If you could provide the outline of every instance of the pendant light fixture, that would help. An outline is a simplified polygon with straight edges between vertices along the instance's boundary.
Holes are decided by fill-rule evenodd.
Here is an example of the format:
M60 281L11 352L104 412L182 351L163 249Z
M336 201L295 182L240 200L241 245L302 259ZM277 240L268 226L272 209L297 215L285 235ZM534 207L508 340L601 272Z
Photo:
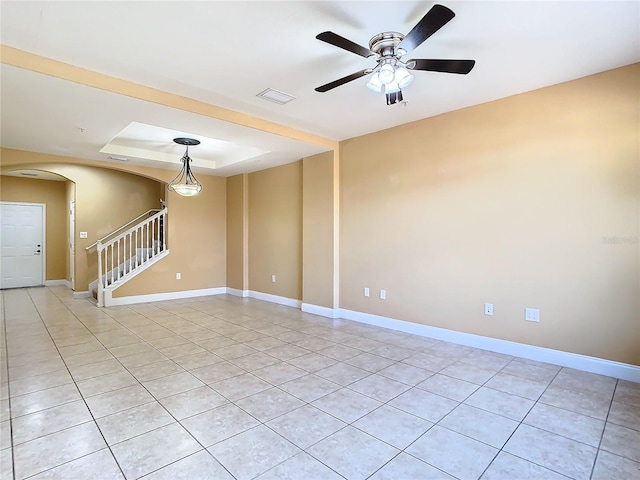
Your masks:
M179 174L168 185L168 190L173 191L183 196L192 196L196 195L202 190L202 186L195 177L190 167L191 158L189 157L188 150L189 146L194 146L200 144L200 141L192 138L175 138L173 141L178 144L186 146L186 150L181 160L183 162L183 166Z

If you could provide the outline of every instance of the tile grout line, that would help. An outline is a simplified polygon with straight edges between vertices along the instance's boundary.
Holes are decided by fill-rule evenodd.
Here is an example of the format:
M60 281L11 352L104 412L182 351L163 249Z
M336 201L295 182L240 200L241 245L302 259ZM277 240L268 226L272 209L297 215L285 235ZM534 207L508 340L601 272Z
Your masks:
M127 478L116 456L115 456L111 447L112 447L106 439L96 419L93 414L93 413L86 402L86 398L85 397L82 393L77 386L77 384L74 379L74 384L76 384L76 388L78 388L79 393L92 417L93 420L101 434L105 443L109 449L114 459L125 479ZM125 370L126 371L135 378L137 383L149 393L149 394L154 400L156 402L174 419L176 423L180 424L181 427L184 428L180 422L173 416L152 393L134 376L130 373L128 369L119 361L118 357L113 356L115 360L116 359L122 366ZM164 425L162 426L140 434L126 439L113 445L116 445L122 443L131 439L131 438L135 438L159 429L167 425ZM202 447L202 449L206 451L206 449L189 431L185 429L190 436ZM109 350L95 335L92 331L91 335L99 342L105 347L105 349ZM163 466L158 469L163 468L179 461L186 457L182 457L182 458ZM74 312L69 309L76 319L82 323L82 322L77 316ZM128 387L122 387L122 388L108 391L102 393L108 393L110 392L119 390L123 388L127 388ZM121 325L119 321L108 315L108 316ZM200 452L199 451L203 451L201 450L197 451L199 452L194 452L193 454L187 456L187 457ZM74 459L64 463L62 464L68 463L78 459ZM148 472L144 474L147 475L153 472ZM100 377L98 376L96 377L92 377L90 378L95 378ZM130 410L131 409L126 409L122 411ZM123 325L123 327L128 329L127 327ZM222 467L226 469L221 463ZM133 333L135 336L135 332L130 332ZM53 340L55 345L55 342L52 337L52 339ZM119 412L114 412L116 413L120 413L121 411ZM101 394L96 394L98 395L93 395L96 396ZM150 319L148 319L152 321L154 320ZM68 373L71 375L71 372ZM133 408L137 408L135 407L130 407ZM57 466L56 467L52 467L52 468L56 468ZM145 316L145 318L149 318L147 317ZM170 359L168 358L168 360L172 360ZM150 403L152 402L148 402L146 403ZM156 347L151 346L154 348ZM46 329L46 324L45 327ZM64 358L63 361L64 363ZM66 361L65 364L66 366ZM83 457L78 457L81 458Z
M237 367L244 372L262 380L267 382L269 386L267 390L273 388L277 389L279 391L297 398L296 396L289 393L283 390L282 385L289 382L305 376L312 375L317 376L329 382L332 381L316 374L316 372L311 372L299 367L293 364L289 362L294 359L300 357L293 357L286 360L276 357L271 357L278 361L278 365L283 364L292 366L296 368L300 368L304 372L303 375L279 384L275 384L258 376L254 372L263 368L269 368L267 367L263 367L256 369L250 371L232 362L237 359L236 358L229 360L220 357L223 362L229 363ZM233 318L229 315L227 315L228 318L217 317L212 313L202 311L197 308L193 308L194 311L200 312L209 317L222 320L221 321L235 325L239 328L249 331L259 333L265 338L278 338L269 334L264 334L255 329L257 328L255 322L249 323L249 321L243 323L243 318ZM407 390L398 394L394 397L386 401L381 402L381 405L380 405L364 415L361 416L349 423L348 423L341 428L335 432L326 436L319 440L315 443L310 446L312 446L320 442L339 431L346 429L347 426L351 426L359 431L362 431L357 427L354 424L362 418L377 410L383 406L388 405L391 401L404 393L413 389L421 390L440 397L447 398L442 396L435 392L431 392L422 389L416 385L410 385L404 384L408 386ZM319 330L321 327L316 328L312 325L305 323L303 323L300 330L292 328L290 331L299 333L313 338L317 338L325 340L331 343L335 346L343 346L347 348L354 348L349 346L341 344L340 341L342 340L334 340L321 335L324 334ZM263 392L257 392L252 394L244 396L240 399L236 399L236 401L232 401L223 395L220 395L231 404L242 410L253 418L255 418L258 423L254 428L258 426L262 425L266 427L271 431L278 435L280 435L275 431L266 423L272 421L305 406L311 406L317 408L309 402L303 400L303 405L301 405L272 419L267 420L263 422L258 419L242 408L235 402L261 393ZM280 323L276 322L269 318L265 312L260 313L260 311L256 311L258 316L254 316L245 314L244 317L248 317L255 320L266 321L270 324L276 326L282 326L285 328L290 327L291 323L295 319L287 317L283 317L280 319ZM180 331L182 327L176 328L176 330L172 330L164 325L157 323L149 316L154 314L149 311L143 312L138 312L132 309L131 309L135 314L140 315L154 323L154 324L167 329L171 331L172 335L178 336L185 339L185 341L199 346L202 348L196 341L189 338L183 336L183 332ZM547 383L547 385L544 390L542 394L538 396L538 399L533 401L531 408L529 408L528 413L524 415L523 419L518 423L518 425L514 431L504 443L502 447L499 449L498 454L501 452L506 444L513 435L517 429L523 424L526 417L531 411L538 403L545 405L547 405L539 401L544 393L550 387L552 383L562 370L561 367L556 373L551 381ZM345 389L359 394L375 400L379 402L381 401L376 398L362 392L358 392L352 388L354 384L360 381L370 377L374 375L379 375L379 372L385 368L372 372L370 371L366 373L368 374L359 379L349 383L345 385L337 384L338 390ZM151 344L151 348L155 351L159 352L168 360L180 367L186 372L193 376L199 380L206 386L214 391L215 391L209 383L203 382L191 372L192 368L187 368L178 363L177 363L176 359L187 357L192 355L196 355L199 353L193 354L180 355L177 357L167 357L157 348L152 345ZM182 317L181 315L171 311L163 309L166 312L171 313L171 315L177 318L181 321L187 322L194 326L198 326L210 331L217 333L214 329L209 327L205 322L199 323L202 319L200 318L194 318L194 319ZM514 357L505 365L482 384L478 386L475 391L470 394L463 400L459 402L454 399L449 399L456 401L458 405L451 411L454 411L460 405L465 404L463 403L481 387L492 388L485 385L492 380L494 377L503 371L506 367L514 362L518 357ZM110 349L105 346L104 348L111 353L112 357L122 366L124 370L134 377L139 384L147 391L156 402L161 404L164 409L167 410L162 404L159 399L154 396L144 385L141 385L141 383L129 370L129 369L122 364L121 359L127 358L128 354L122 357L115 356ZM326 356L338 364L342 364L346 366L350 365L353 367L360 368L354 365L347 363L351 358L355 358L359 356L367 354L372 355L377 355L368 350L360 350L360 348L355 348L359 352L354 356L344 360L339 360ZM105 312L105 313L110 319L114 321L124 329L131 333L138 338L142 339L145 344L149 344L146 340L141 337L137 333L130 329L130 325L125 323L121 323L121 318L112 317L110 314ZM348 335L353 335L361 338L367 340L371 340L377 342L384 342L364 335L366 334L360 331L350 330L343 330ZM317 351L319 350L308 350L304 347L301 347L295 343L285 341L285 345L295 346L304 350L307 350L307 353L298 356L303 356L309 354L315 354L325 356ZM231 337L227 337L226 335L219 334L220 336L231 339L238 345L245 345L250 342L258 340L259 339L249 340L242 340L238 341ZM440 373L444 370L444 368L436 372L430 372L431 374L428 378L432 377L439 374L447 377L462 381L467 381L456 377L452 377L449 375L444 373ZM68 310L70 310L76 319L87 329L87 325L83 323L71 308L67 305L62 302ZM390 462L394 460L400 453L405 451L408 446L403 449L397 449L400 451L398 453L378 469L377 471L382 468ZM380 441L395 448L397 448L383 440L373 435L363 431L367 436L368 434ZM194 387L193 389L189 389L184 392L180 392L168 396L164 398L166 398L183 393L185 393L200 387ZM248 355L253 355L259 353L263 353L266 355L271 356L270 354L266 353L262 350L254 349L257 351ZM182 426L181 421L176 418L171 412L168 412L171 417L180 425ZM392 366L399 363L403 363L403 360L389 359L395 362L388 366ZM496 390L500 392L505 393L529 400L531 399L507 392L503 392L500 390ZM104 346L102 343L90 329L89 331L92 337L93 337ZM195 452L195 453L188 455L169 464L170 465L199 452ZM467 358L464 356L460 358L454 358L452 363L460 362L462 358ZM204 354L205 352L214 355L216 354L205 348L203 352L198 352ZM431 354L440 358L447 358L445 357L441 357L433 352L427 352L423 351L423 353L427 353ZM330 395L334 392L330 392L317 399L313 400L314 402L319 399ZM461 435L479 442L484 443L478 440L468 436L464 434L459 434ZM487 467L487 469L492 465L497 455L497 453ZM438 425L443 419L447 417L447 414L437 422L433 425ZM315 459L323 465L327 466L327 468L332 468L320 460ZM307 447L307 449L300 449L301 451L306 453L310 455L306 450L311 447ZM604 433L604 427L601 435L600 442L601 444ZM394 381L398 381L393 378L381 376L385 378ZM609 412L610 412L613 400L611 400L609 406ZM232 438L245 432L241 432L228 438ZM166 465L157 469L153 471L155 472L169 465ZM198 440L194 438L194 439L199 445L204 446ZM530 460L524 459L524 460L533 464L537 464L535 462L531 462ZM276 315L278 314L272 311L269 315ZM323 411L324 413L333 417L330 413ZM409 415L416 416L409 412L404 412ZM592 468L592 475L595 464L595 459ZM290 457L289 458L278 464L279 465L287 461ZM273 465L268 471L277 466L277 465ZM84 395L80 392L81 396L84 401ZM48 327L45 322L45 327L48 332ZM289 443L293 443L285 437L284 437ZM97 423L95 419L92 414L93 421ZM146 475L152 473L151 471L144 474ZM440 342L435 343L430 346L436 345ZM58 349L58 353L61 358L62 357ZM381 355L378 355L383 358L388 358ZM108 391L110 392L119 390L119 389ZM190 417L184 417L189 418L199 414L195 414ZM187 326L184 326L185 329L191 327ZM75 383L77 389L77 382L74 381L74 385ZM422 351L417 351L413 353L419 353ZM260 318L259 315L261 315L265 318ZM441 425L439 425L443 428L448 428ZM569 438L562 435L559 435L565 438ZM498 415L494 412L490 412L490 413ZM193 437L188 430L186 431ZM196 332L187 332L190 334ZM58 346L57 345L54 340L54 345ZM117 345L111 348L119 347ZM419 438L427 432L424 432ZM5 343L7 343L7 339L5 339ZM607 421L605 419L605 427ZM419 461L424 462L424 459ZM547 467L540 466L546 469ZM608 419L609 414L608 412L607 419ZM226 469L223 464L222 467ZM372 475L376 473L373 471ZM99 378L97 377L90 377L93 378ZM528 380L525 376L524 379ZM201 308L205 308L202 305ZM168 315L167 318L171 318ZM5 331L6 329L6 323L5 325ZM404 365L410 365L409 363ZM199 366L194 368L200 368ZM414 368L420 368L419 366ZM125 386L120 388L126 388ZM560 407L554 407L560 409ZM421 416L416 418L422 418ZM430 427L428 431L433 427ZM207 449L203 447L205 451ZM110 330L104 331L109 332ZM236 357L239 358L244 358L242 357ZM212 409L206 410L211 411ZM238 333L235 332L231 334ZM516 375L516 377L521 378ZM228 440L226 439L221 441ZM300 342L304 340L300 340ZM298 454L296 453L294 456ZM205 302L198 302L201 303ZM405 382L398 382L401 383ZM545 431L544 429L541 430ZM37 304L36 307L37 310ZM42 316L41 319L42 322ZM86 406L86 400L85 403ZM599 446L598 449L599 452Z
M417 438L403 449L401 451L433 467L438 468L430 464L406 451L406 449L416 442L436 425L440 426L440 427L460 435L498 450L496 454L480 476L479 479L482 476L495 460L497 458L498 454L502 452L504 447L509 440L513 435L519 426L523 424L523 421L531 410L533 409L538 402L540 397L544 394L544 390L538 397L538 400L532 401L534 402L517 426L504 443L502 447L498 448L494 446L482 441L475 438L448 428L446 426L440 425L440 422L461 405L468 405L463 403L479 389L483 387L494 389L485 385L494 377L504 370L510 364L518 358L514 356L509 362L496 372L488 379L482 384L478 385L478 388L468 395L464 400L460 401L456 407L450 412L442 417L439 421L434 423L429 429ZM439 371L434 373L432 377L436 375L443 375L456 380L467 381L456 377L452 377L446 374L441 373L443 372L441 371L448 367L445 367ZM479 407L469 406L486 412L491 414L496 415L512 420L514 420L510 418L484 409ZM526 400L531 400L531 399L507 392L503 392L499 390L496 390L501 393L504 393L522 398ZM559 369L554 376L554 377L547 385L546 390L551 384L553 380L560 373L561 369ZM463 360L461 359L467 356L463 356L455 360L454 364ZM435 395L440 396L444 398L448 398L438 394L434 392L428 392ZM526 459L522 459L527 461L535 464L536 463ZM416 385L411 388L420 388ZM538 465L544 468L548 468L541 465ZM404 412L410 414L410 412ZM530 380L528 379L525 378L525 380ZM380 439L378 440L385 441Z
M5 292L2 290L2 312L0 312L2 316L2 326L4 335L5 351L5 364L7 380L7 402L9 414L9 426L10 442L11 458L12 474L13 480L16 480L15 457L14 453L13 430L13 420L11 406L11 394L9 366L8 357L9 359L8 341L6 325L6 303Z
M218 392L210 386L210 384L205 383L208 387L215 391L224 398L230 404L241 410L253 418L259 423L255 426L237 433L215 443L210 446L216 445L230 439L238 436L259 426L263 426L279 436L281 436L279 433L274 431L267 423L262 421L254 416L249 412L244 409L239 405L235 402L247 398L253 395L256 395L263 392L257 392L240 398L235 400L231 400L230 398L219 392ZM289 440L284 437L281 437L286 441L291 444L300 449L300 451L291 457L289 457L276 465L267 470L268 471L287 461L294 456L302 452L307 453L306 450L299 447ZM234 363L233 362L234 359L224 359L223 357L223 361L230 363L243 370L248 374L252 375L264 381L267 381L259 377L253 374L253 373ZM269 421L275 420L275 419L285 415L289 413L305 406L310 405L310 402L305 402L304 405L297 407L290 411L278 416L268 420ZM298 398L279 388L279 385L275 385L270 382L266 382L272 385L264 391L270 390L271 388L275 388L280 391L288 395ZM206 450L226 471L228 471L231 476L235 478L219 460L212 454L208 450L209 447L202 447ZM223 406L222 404L221 406L215 407L206 411L195 414L189 417L185 417L185 419L194 417L203 413L209 412ZM277 360L290 366L290 364L284 360L280 359L276 357L271 357ZM182 425L181 421L177 420L180 425L191 434L188 429ZM319 462L328 467L329 469L330 467L322 462ZM239 344L243 344L247 342L237 342ZM287 342L285 343L289 345L294 345ZM259 474L258 476L266 472L266 471ZM262 351L258 351L256 352L263 353ZM311 372L304 371L308 374ZM196 439L201 446L202 444ZM234 376L229 378L235 378ZM208 351L212 354L213 352ZM218 316L214 318L219 318ZM228 321L223 319L222 319L224 321ZM227 338L232 338L228 337L224 336ZM275 338L274 336L270 338ZM242 358L241 356L237 358ZM346 428L347 424L346 426L342 428ZM232 323L234 322L229 322ZM251 330L254 331L256 330ZM251 355L253 354L248 354ZM307 354L302 354L305 355ZM294 380L296 379L291 379ZM283 382L286 383L288 382ZM185 392L180 392L183 393ZM160 467L163 468L165 467Z
M399 383L403 383L409 387L406 391L402 392L395 396L391 399L385 402L381 402L381 405L380 405L370 412L368 412L364 415L360 417L359 417L352 422L350 423L346 423L346 425L337 431L332 433L321 439L316 442L308 447L306 448L309 448L314 445L321 442L321 441L338 432L344 429L349 426L350 426L366 434L366 435L370 435L380 441L390 446L395 449L399 450L397 454L388 461L391 461L401 453L405 451L406 447L405 448L405 449L399 449L396 447L390 444L384 440L377 437L368 433L363 431L353 424L357 421L369 414L385 405L388 405L389 402L406 392L414 388L418 388L417 385L410 385L403 382L399 382ZM366 376L345 385L338 384L341 388L338 390L343 389L347 389L358 394L365 396L379 402L381 401L377 399L366 394L359 392L356 391L350 388L350 386L364 379L374 375L378 373L376 372L370 372L370 370ZM290 411L278 416L273 419L268 420L270 421L279 418L293 411L303 407L304 406L300 406ZM235 403L235 401L229 400L232 403L253 417L250 413ZM440 358L444 358L447 360L453 360L453 363L460 361L460 358L454 359L453 359L446 357L438 357ZM330 413L323 410L320 410L324 413L333 417L334 418L338 419L339 421L343 421L342 420L334 416ZM356 355L350 358L354 358L360 355L369 353L370 352L360 350L361 353ZM494 376L502 370L499 370L496 372L488 379L484 382L487 383ZM280 385L278 385L270 384L273 386L270 388L276 388L281 391L283 391L280 387ZM250 396L258 394L262 392L255 392L257 393L253 394L243 397L237 400L240 400L250 397ZM394 361L392 362L395 362L388 366L394 365L398 363L401 363L401 360L396 360L388 359ZM314 400L315 401L330 395L335 392L331 392L319 398ZM263 425L273 431L269 425L266 425L266 422L261 422L261 425ZM305 405L309 405L315 408L319 408L312 405L311 404L311 402L306 402ZM306 451L308 449L300 449L314 458L310 453ZM320 460L316 458L318 461L329 468L332 468L330 467ZM348 360L347 358L346 360L339 362L347 365L351 365L345 362ZM436 393L430 392L426 392L438 396L442 397ZM231 438L238 435L244 432L241 432L228 438ZM410 415L415 416L415 415L410 412L405 412L406 413ZM435 372L430 376L432 376L439 373L440 372ZM323 377L319 378L323 378L328 381L332 381ZM292 443L291 441L284 438L290 443ZM458 402L458 405L462 404L462 402ZM318 353L314 351L313 351L310 353ZM389 380L396 381L398 380L391 379ZM311 372L307 372L307 374L311 374ZM274 431L274 433L278 434L279 433ZM283 361L287 364L289 362ZM477 387L479 388L483 385L481 385ZM257 419L260 423L260 420L256 418L256 421ZM438 467L432 466L436 469ZM467 355L460 357L463 358ZM287 394L289 393L287 392L283 392ZM471 394L466 397L468 398ZM422 462L423 460L418 459ZM253 373L249 372L247 372L251 374ZM401 408L400 410L404 412ZM452 378L456 378L454 377L449 377ZM423 418L421 417L416 417L419 418ZM417 352L415 353L419 353L421 352ZM419 368L421 367L417 367L415 368ZM292 381L294 380L296 379L292 379ZM443 397L441 398L445 398L447 397ZM443 369L446 368L445 366ZM470 351L469 354L471 353ZM375 354L370 354L373 355ZM387 357L382 357L385 358ZM408 365L410 364L405 364ZM358 368L360 367L355 367ZM386 378L388 377L383 377ZM288 382L283 382L286 383ZM394 408L396 407L391 407ZM256 427L251 427L254 428ZM470 438L472 437L467 437ZM219 443L221 442L216 442Z
M467 405L463 403L477 391L481 388L485 386L492 378L503 370L507 366L505 365L482 384L481 385L475 384L479 386L473 392L468 395L461 401L453 400L459 404L455 407L436 422L430 422L434 424L426 431L411 442L405 448L401 450L401 453L404 453L418 460L423 462L432 467L444 472L445 474L452 475L447 472L445 472L437 467L413 455L406 450L418 441L429 432L432 428L436 426L440 426L440 428L444 428L452 432L470 439L484 444L494 448L496 448L491 445L489 445L465 434L460 433L452 430L444 426L439 425L441 421L454 411L461 405ZM446 367L445 367L436 372L431 376L429 378L439 374L458 380L467 381L441 373ZM483 472L478 478L480 478L493 462L499 453L500 453L501 449L498 449L498 452L496 453ZM427 392L439 396L443 398L448 398L433 392ZM479 409L496 415L494 412L490 412L483 409ZM513 358L506 364L508 365L515 359ZM455 363L460 361L460 359L457 359L453 362ZM471 354L472 352L468 354L460 358L463 358ZM417 385L412 388L419 388ZM473 383L472 381L468 383ZM473 408L478 408L477 406ZM409 411L405 413L410 413Z
M180 426L186 430L189 434L198 444L202 446L203 450L207 451L207 453L208 453L228 472L227 468L220 462L219 462L215 456L214 456L209 452L208 451L208 447L206 447L196 438L191 434L191 432L182 425L181 421L174 417L173 414L166 409L162 404L159 399L156 398L152 393L148 391L144 385L140 385L147 390L149 394L153 397L155 401L159 403L165 410L168 414L172 416ZM257 427L257 426L262 425L264 426L278 435L280 435L279 434L271 429L266 423L261 421L255 417L238 405L232 400L227 397L226 397L218 392L217 393L219 394L224 398L231 404L235 406L243 411L259 422L259 425L256 426L238 433L222 440L219 442L214 443L216 444L211 444L213 445L217 444L239 435L247 431ZM171 464L165 465L163 466L158 469L157 469L153 471L156 471L162 468L164 468L168 466L181 460L187 457L182 457L184 458L179 459L174 462L169 463ZM276 385L274 385L269 382L271 386L271 388L276 388L281 391L283 391ZM254 395L252 394L241 398L236 400L241 400L248 397ZM141 434L130 438L134 438L138 436L145 435L143 434L148 433L150 432L145 432ZM157 323L152 319L143 314L143 316L144 316L155 323ZM239 367L247 373L253 375L251 372L247 371L241 367ZM234 363L230 360L234 360L232 359L228 360L222 359L227 362ZM275 358L281 362L286 363L286 362L280 359L277 359L276 357L272 357ZM213 410L219 407L214 407L214 408L207 410L207 412ZM151 431L157 430L163 427L159 427L157 428ZM292 442L285 438L286 441L293 444ZM186 417L186 418L190 418L199 414L196 414L190 417ZM128 370L123 364L123 368L128 371ZM210 385L205 383L205 385L211 388ZM184 370L186 371L192 375L194 375L187 371L189 370L187 369ZM153 472L147 472L145 475L152 473ZM290 458L292 457L290 457L280 463L282 463ZM120 323L117 319L113 319L116 321L119 323ZM185 393L186 392L181 392L177 394L175 395L177 395L181 393ZM126 325L123 325L124 327L128 329ZM309 403L305 403L305 405L309 405ZM305 451L304 449L300 449L301 451ZM193 390L196 388L201 388L199 387L195 387ZM128 440L130 439L127 439L123 441L123 442ZM168 359L174 361L175 364L175 361L172 359ZM342 428L346 428L347 425L344 425L346 426ZM232 476L231 472L228 473ZM240 344L243 342L237 342ZM283 392L287 394L289 393L287 392ZM301 408L303 406L301 406L297 408ZM269 421L273 420L274 419L270 419ZM194 454L197 453L199 452L194 452ZM214 353L212 352L208 351L210 352L208 353ZM261 392L257 392L256 394L259 393ZM131 332L134 333L135 336L135 332ZM154 349L156 348L152 346ZM261 377L257 377L255 378L259 378ZM133 407L131 408L135 408L137 407ZM274 418L278 418L280 417L276 417ZM326 466L329 468L331 467ZM122 442L118 442L121 443L123 443ZM276 466L272 467L275 468L275 467ZM215 317L218 318L220 317ZM181 334L176 334L179 335ZM187 337L182 337L185 338ZM226 337L229 338L231 337ZM242 357L237 357L240 358ZM191 390L186 390L189 391ZM200 412L203 413L205 412ZM284 415L287 413L283 414Z
M282 436L277 432L275 431L266 423L272 421L305 406L313 406L311 407L318 408L312 405L311 404L311 402L307 402L303 400L305 402L304 405L300 405L299 407L294 408L294 409L277 416L264 422L255 417L249 412L236 403L238 401L258 394L263 392L256 392L256 393L248 395L239 399L233 400L230 399L222 394L221 395L232 404L246 413L259 422L259 425L257 425L251 428L238 433L218 442L212 445L214 445L220 443L229 439L237 436L258 426L263 426L267 428L274 433L279 436ZM283 436L284 440L300 449L300 452L295 455L297 455L302 452L303 452L315 459L328 468L333 471L335 471L329 466L309 453L307 449L334 434L348 427L349 426L353 426L352 424L360 418L362 418L360 416L359 418L350 423L346 423L343 427L336 431L329 434L316 442L310 446L306 448L301 448L296 445L292 442L284 437ZM299 398L285 391L280 388L280 385L276 385L270 382L266 382L272 386L263 391L266 391L272 388L276 388L277 390L289 395L293 396L295 398ZM345 385L335 384L343 388L347 388L348 390L348 385L353 385L351 384L355 383L361 379L354 381L347 385ZM276 357L272 357L277 360L278 360L282 363L284 363L288 365L291 365L287 360L283 360ZM275 465L268 470L270 470L285 462L291 458L293 457L288 457L288 458L279 463L280 464ZM338 419L329 413L322 410L319 410L326 414L333 417L340 421L343 421L339 419ZM252 372L242 368L243 367L238 367L242 369L247 373L255 376ZM327 394L314 400L315 401L321 398L323 398L335 392L331 392ZM363 379L375 374L375 372L367 372L370 374L362 378ZM309 375L313 373L307 371L303 369L300 369L304 371L305 371L306 375L301 375L304 376ZM234 363L233 363L233 359L229 359L231 360L225 360L237 366L239 366ZM294 344L286 342L289 345L294 345L300 348L299 345ZM367 352L365 352L359 351L363 353L361 353L354 356L354 357ZM318 353L315 351L309 351L309 353ZM256 376L256 378L260 378L261 380L266 381L260 377ZM241 344L247 343L245 342L237 342ZM385 404L383 402L380 406L380 407ZM307 355L308 354L303 354L299 356ZM296 379L292 379L288 381L292 381ZM293 365L291 366L293 366L297 368L300 368ZM331 382L331 380L325 379L326 380ZM198 415L198 414L191 416L193 417L194 416ZM260 353L264 353L261 350ZM257 330L254 330L250 329L250 330L255 331ZM260 474L265 473L267 472L263 472ZM269 368L267 367L269 366L265 367L263 368ZM349 390L354 391L354 390L349 389ZM371 397L367 396L369 398L373 398ZM213 410L212 408L211 410L207 410L209 411ZM315 338L319 338L321 337L317 337ZM243 357L239 357L237 358L241 358ZM296 358L298 357L294 357L292 358ZM319 378L323 378L325 377L321 377ZM359 393L361 392L357 392L355 393ZM191 417L187 417L187 418L191 418ZM214 409L217 408L216 406ZM399 451L398 454L400 453Z
M506 452L504 449L508 442L513 436L518 429L523 425L530 426L526 424L525 425L524 421L528 415L538 403L546 391L557 377L562 370L562 366L556 373L549 383L545 389L524 416L512 433L499 450L498 454L502 452L516 457L531 463L539 466L547 470L551 471L560 475L567 476L562 473L543 465L541 465L532 460L520 457L519 456L509 452ZM494 462L492 461L479 478L483 476L490 466ZM547 432L552 434L559 435L552 432ZM531 428L537 428L536 426ZM543 429L539 430L547 431ZM564 438L568 438L561 435ZM568 440L576 441L572 439Z
M335 432L332 433L314 443L305 449L303 449L304 452L310 455L318 461L324 465L330 468L330 467L320 460L315 457L309 452L306 450L319 443L334 434L340 431L345 429L350 426L355 429L367 435L369 435L381 442L382 442L399 451L396 455L395 455L379 468L370 475L374 475L377 471L381 469L402 453L407 454L428 465L441 471L439 468L426 462L425 461L414 456L407 452L406 453L406 449L430 430L434 426L440 422L431 422L410 412L405 411L400 408L389 405L391 401L414 388L418 388L418 389L431 394L444 398L448 400L453 400L433 392L429 392L421 389L417 385L410 385L400 381L393 379L389 379L408 386L409 388L390 399L385 402L381 402L379 406L352 421L352 422L348 423L344 426ZM384 406L388 406L392 408L397 408L404 413L426 421L433 424L427 430L407 446L403 448L399 448L387 442L387 441L367 432L354 425L358 421L366 416L383 407ZM341 385L342 389L347 389L351 391L367 397L376 401L380 402L378 399L366 394L357 391L350 388L351 385L371 376L378 374L378 372L369 372L370 374L362 378L343 386ZM486 384L494 376L498 374L501 370L496 371L491 377L484 382ZM343 421L330 413L320 409L324 413L333 417L341 421ZM389 367L398 363L402 363L402 360L394 360L395 363L392 363ZM463 404L464 400L462 402L458 402L458 404L452 411L459 406ZM328 394L313 401L316 401L327 396L331 395L331 393ZM440 372L434 372L429 378L435 375L440 374ZM460 434L473 440L478 441L478 440L472 438L467 436L468 435ZM274 418L279 418L291 412L288 412L284 414ZM313 407L318 408L310 403L306 404ZM461 360L459 359L454 359L454 363ZM457 380L462 380L455 377L448 377L453 378ZM438 358L446 358L448 361L451 358L442 357ZM470 397L472 394L471 392L466 398ZM480 389L484 384L478 386ZM448 367L445 367L439 371L441 371ZM340 363L346 363L345 361ZM444 418L448 415L446 415L442 418ZM387 368L386 366L382 369ZM415 353L420 353L419 351ZM420 368L419 366L415 368ZM456 399L452 401L457 401ZM302 408L301 406L297 408ZM446 428L445 426L441 428ZM453 433L458 433L457 431ZM489 446L496 448L490 445ZM264 425L268 427L268 425Z
M166 467L197 453L204 450L211 455L208 451L206 447L196 438L193 435L189 430L185 428L179 420L166 408L154 394L149 391L147 387L134 376L128 369L125 365L121 363L119 358L114 355L114 357L120 364L125 370L130 375L134 378L139 386L143 388L164 411L173 418L176 424L180 425L188 434L202 449L189 455L180 458L166 465L164 465L155 470L146 473L143 475L148 475L156 471ZM90 412L104 439L124 477L126 479L127 477L119 462L117 458L113 452L111 446L102 433L100 427L91 410L87 404L87 407ZM160 429L168 425L163 425L153 429L139 434L121 441L112 446L118 445L130 440L152 432ZM130 332L140 338L136 333L131 331L127 326L122 324L116 319L112 317L107 312L107 315ZM121 411L110 414L111 415L136 408L141 405L138 405ZM224 465L222 465L212 454L212 456L231 476L231 472L228 471ZM144 317L155 323L158 323L145 315L141 315ZM104 393L108 393L114 391L121 390L119 389L115 389ZM168 357L166 358L174 363L176 362L172 359ZM81 391L80 393L84 401L85 398ZM160 351L153 346L152 344L151 347L158 351ZM110 351L108 347L103 344L106 349ZM95 338L101 343L102 343L97 337ZM144 343L148 343L143 339L142 339ZM182 368L179 364L175 364L181 367ZM186 368L184 372L187 372ZM123 389L128 387L122 387ZM196 389L201 387L195 387ZM101 394L97 394L96 396ZM86 399L85 402L86 405Z
M39 318L47 332L59 355L73 381L73 383L88 411L106 446L109 450L113 459L118 467L124 478L127 478L123 470L113 452L110 446L106 440L102 431L88 405L85 398L72 375L64 358L63 358L55 341L51 335L49 328L44 321L36 303L31 294L27 289L27 294L35 308ZM47 471L78 459L76 458L45 470ZM69 309L69 307L65 305L67 309L78 321L79 319L75 313ZM96 452L91 452L86 455L77 458L83 458ZM41 472L37 472L36 474L43 473ZM58 298L57 295L53 294ZM49 292L48 287L46 287Z
M599 440L595 458L594 459L589 478L592 479L594 474L597 461L601 451L602 444L607 426L608 420L614 400L616 391L618 387L619 383L619 379L616 379L616 383L613 391L607 412L606 418L605 418L602 432Z
M346 388L347 388L352 384L346 386L342 386ZM369 352L364 352L360 351L363 353L367 353ZM309 374L311 374L314 372L309 372ZM307 330L310 330L310 328L307 328ZM377 372L375 372L370 373L373 374ZM534 401L534 406L536 402L537 404L537 400L535 403ZM277 384L276 387L278 387ZM547 387L548 389L548 384ZM244 343L246 343L245 341ZM313 353L315 353L314 351ZM352 383L354 383L353 381ZM512 360L513 362L513 359ZM557 373L556 374L557 376Z

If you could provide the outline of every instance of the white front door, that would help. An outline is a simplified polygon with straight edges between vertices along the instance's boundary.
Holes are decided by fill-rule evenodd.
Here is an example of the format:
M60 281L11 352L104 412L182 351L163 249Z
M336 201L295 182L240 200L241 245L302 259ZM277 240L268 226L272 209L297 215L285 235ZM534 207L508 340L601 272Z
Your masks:
M44 257L44 230L45 204L26 204L7 202L0 202L0 288L12 288L44 285Z
M74 273L75 265L75 201L70 201L70 219L69 226L70 224L69 239L69 260L70 258L69 272L71 287L72 290L75 290L75 277Z

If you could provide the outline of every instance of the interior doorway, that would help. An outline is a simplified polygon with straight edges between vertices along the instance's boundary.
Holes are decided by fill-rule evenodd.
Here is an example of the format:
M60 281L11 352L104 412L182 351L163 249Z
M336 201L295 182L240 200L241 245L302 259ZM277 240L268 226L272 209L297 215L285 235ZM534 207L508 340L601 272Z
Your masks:
M70 288L75 291L75 200L70 202L70 206L69 213L70 211L69 228L69 270Z
M14 288L44 285L46 260L45 256L46 204L0 202L0 288Z

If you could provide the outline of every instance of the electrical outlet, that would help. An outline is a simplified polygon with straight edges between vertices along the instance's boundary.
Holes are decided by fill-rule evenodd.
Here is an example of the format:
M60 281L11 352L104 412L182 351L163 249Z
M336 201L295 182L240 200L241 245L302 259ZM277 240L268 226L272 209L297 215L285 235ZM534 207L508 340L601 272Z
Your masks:
M369 297L370 295L370 291L368 287L364 287L364 295L365 297Z
M491 303L485 303L484 310L484 314L487 315L492 316L493 314L493 304Z
M176 273L176 279L179 280L181 279L181 273Z
M380 290L380 299L386 299L386 290L382 290L384 289Z
M274 273L271 277L272 284L273 283L277 282L276 281L276 276Z
M540 320L540 313L539 309L527 308L525 310L525 320L535 322L539 322Z

